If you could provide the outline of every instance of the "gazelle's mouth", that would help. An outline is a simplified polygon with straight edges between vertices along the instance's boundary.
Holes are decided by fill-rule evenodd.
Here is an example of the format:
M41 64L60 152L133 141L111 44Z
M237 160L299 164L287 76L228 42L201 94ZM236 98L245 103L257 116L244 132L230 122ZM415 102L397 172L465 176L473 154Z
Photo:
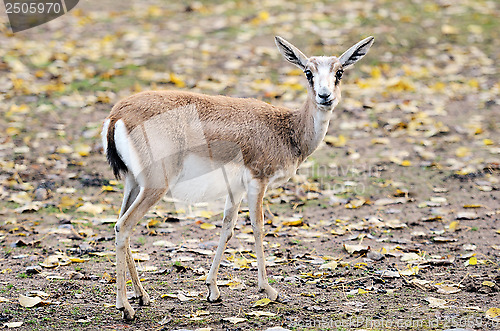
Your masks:
M333 99L330 99L330 100L319 102L318 103L319 105L324 106L331 106L333 102Z

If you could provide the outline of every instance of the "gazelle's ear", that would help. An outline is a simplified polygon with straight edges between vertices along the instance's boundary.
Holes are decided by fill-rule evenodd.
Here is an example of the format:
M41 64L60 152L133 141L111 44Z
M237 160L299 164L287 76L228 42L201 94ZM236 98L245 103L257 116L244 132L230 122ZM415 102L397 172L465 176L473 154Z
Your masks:
M300 50L284 39L278 36L275 37L275 42L281 54L284 56L286 60L295 65L301 69L304 70L307 63L308 59Z
M350 48L340 56L339 61L341 62L343 69L345 69L351 66L365 56L372 45L374 41L374 36L369 37L364 39L359 42Z

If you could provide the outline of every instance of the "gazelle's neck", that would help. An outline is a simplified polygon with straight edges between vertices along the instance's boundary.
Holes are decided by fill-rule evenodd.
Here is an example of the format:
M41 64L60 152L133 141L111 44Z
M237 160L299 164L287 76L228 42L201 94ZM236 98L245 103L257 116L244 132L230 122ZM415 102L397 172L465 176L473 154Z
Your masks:
M331 110L327 110L319 109L316 103L309 97L298 112L298 128L297 132L303 134L303 149L304 153L303 158L304 159L315 151L325 136L327 131L332 112Z

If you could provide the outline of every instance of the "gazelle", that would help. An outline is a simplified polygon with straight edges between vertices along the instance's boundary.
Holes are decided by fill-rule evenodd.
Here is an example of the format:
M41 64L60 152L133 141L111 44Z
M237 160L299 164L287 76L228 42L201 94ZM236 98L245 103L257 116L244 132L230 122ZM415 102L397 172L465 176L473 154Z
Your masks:
M258 286L272 300L276 300L279 293L269 285L266 274L263 246L263 199L268 185L284 182L294 174L298 167L318 146L326 134L332 111L341 98L340 81L344 70L350 67L367 53L373 42L373 37L366 38L354 45L339 57L307 57L297 48L279 36L274 39L283 57L303 71L308 81L308 96L304 105L297 111L275 106L253 99L214 96L178 91L152 91L135 94L117 103L113 108L103 127L103 145L108 160L116 176L125 175L125 192L118 221L115 226L116 240L116 278L117 290L116 307L123 312L123 318L134 319L135 312L127 300L126 291L126 271L127 267L140 305L149 305L150 299L140 282L129 244L129 239L134 227L150 208L168 192L178 198L192 202L210 200L226 196L221 237L213 262L206 280L208 288L208 301L213 302L221 298L216 282L216 277L226 244L232 236L240 204L246 191L258 265Z

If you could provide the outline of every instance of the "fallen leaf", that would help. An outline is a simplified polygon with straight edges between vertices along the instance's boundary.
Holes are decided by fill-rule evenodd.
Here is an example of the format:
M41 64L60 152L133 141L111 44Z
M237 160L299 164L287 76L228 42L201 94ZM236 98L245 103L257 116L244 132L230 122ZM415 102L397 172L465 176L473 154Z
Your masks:
M429 307L432 308L447 308L446 303L447 305L447 301L446 300L432 297L427 297L425 300L429 302Z
M211 230L216 228L216 226L214 224L208 223L205 222L205 223L200 224L200 228L206 230Z
M235 324L247 321L247 319L238 317L229 317L227 318L222 318L222 320L229 321L231 323Z
M79 212L84 212L96 215L102 213L104 209L103 208L102 206L93 204L89 202L85 202L82 206L78 207L76 211Z
M344 206L346 207L344 208L351 209L355 209L360 207L366 203L366 200L361 198L360 199L356 199L352 200Z
M491 281L485 281L481 284L484 286L493 287L491 288L495 287L495 283Z
M146 261L149 261L150 259L150 258L149 254L143 253L133 253L132 256L135 262L136 261L142 262Z
M338 265L337 261L330 261L330 262L322 264L319 268L320 269L329 269L331 270L336 269Z
M466 262L468 266L469 265L477 265L478 261L476 257L474 256L472 257Z
M487 310L485 314L485 317L491 320L496 322L500 322L500 308L494 307L492 307Z
M246 315L249 315L258 317L262 316L273 317L277 315L277 314L271 312L261 311L253 311L249 313L246 313Z
M4 323L3 326L9 328L15 328L19 327L23 325L23 322L21 321L17 322L12 322Z
M303 225L303 219L301 218L299 219L293 219L286 221L282 222L282 225L285 226L298 226Z
M479 217L476 213L472 212L460 212L458 213L457 213L455 218L458 220L474 220L479 218Z
M27 296L20 294L19 297L19 301L20 305L26 308L30 308L35 306L41 303L42 301L42 299L41 298L37 296L31 297L32 296Z
M257 301L253 304L253 307L261 307L266 306L270 303L273 302L268 298L265 298L261 299Z
M422 261L424 260L422 256L421 256L416 253L403 253L400 259L403 262L407 262Z
M369 246L360 244L354 245L347 244L343 244L344 249L350 254L357 254L355 253L363 254L367 252L370 248Z
M452 294L457 293L461 291L457 286L449 285L435 285L436 288L438 293L445 294Z

